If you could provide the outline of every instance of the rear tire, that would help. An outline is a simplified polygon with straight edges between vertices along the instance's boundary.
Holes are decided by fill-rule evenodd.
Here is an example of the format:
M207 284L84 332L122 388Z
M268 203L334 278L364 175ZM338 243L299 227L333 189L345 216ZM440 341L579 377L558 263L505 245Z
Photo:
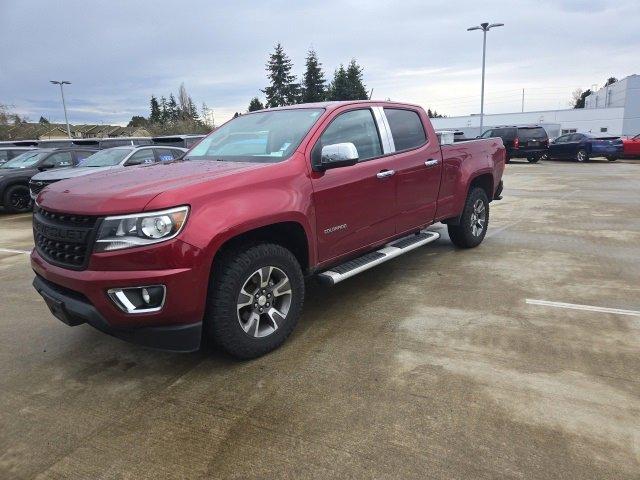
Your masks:
M581 149L579 150L578 150L576 158L577 161L583 163L589 161L589 156L585 149Z
M460 221L458 225L448 225L448 230L449 236L453 244L461 248L472 248L478 246L483 240L487 231L489 220L489 201L486 192L481 188L475 186L470 192L467 198Z
M541 158L536 156L534 157L528 157L528 159L527 159L529 163L537 163L540 159Z
M11 213L22 213L30 211L31 207L31 199L28 186L24 185L14 185L7 188L4 195L4 207L6 212Z
M609 162L612 162L617 160L618 158L614 156L609 156L607 157L606 157Z
M302 311L305 289L303 274L297 259L290 251L277 244L262 243L220 253L215 262L208 295L207 310L205 314L205 330L208 338L229 354L240 359L251 359L265 354L279 347L287 338L297 323Z

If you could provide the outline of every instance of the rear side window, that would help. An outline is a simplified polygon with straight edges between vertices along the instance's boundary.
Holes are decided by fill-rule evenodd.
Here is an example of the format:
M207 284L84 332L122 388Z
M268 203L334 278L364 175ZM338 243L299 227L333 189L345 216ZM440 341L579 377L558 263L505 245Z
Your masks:
M504 140L512 140L515 138L516 134L516 129L514 128L497 128L492 131L492 137L499 137L503 139Z
M426 135L420 118L417 112L411 110L383 108L389 124L396 151L406 150L416 148L426 143Z
M382 149L380 140L375 122L372 113L369 109L362 109L345 112L334 119L324 132L314 147L313 155L314 161L318 161L320 158L322 147L340 143L353 143L358 151L359 161L362 161L382 155Z
M4 163L5 162L9 160L10 152L11 151L1 151L0 149L0 162Z
M95 153L97 152L93 151L76 151L76 158L78 162L80 162L84 160Z
M182 152L178 150L170 149L155 149L158 156L159 161L164 162L173 160L179 156Z
M518 132L518 136L520 140L547 140L548 138L546 131L541 127L537 127L535 128L520 128Z

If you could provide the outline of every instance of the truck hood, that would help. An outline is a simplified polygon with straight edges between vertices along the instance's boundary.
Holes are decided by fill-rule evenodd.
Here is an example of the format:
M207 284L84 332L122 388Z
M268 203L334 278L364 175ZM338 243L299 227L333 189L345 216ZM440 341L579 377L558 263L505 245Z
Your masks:
M204 161L178 161L132 167L112 169L91 175L68 179L51 184L40 193L36 201L42 207L52 211L91 215L120 214L141 212L150 201L161 193L215 180L242 171L264 167L268 164Z
M112 166L108 166L106 167L74 167L70 168L54 169L39 173L32 178L35 181L55 181L73 178L116 168Z

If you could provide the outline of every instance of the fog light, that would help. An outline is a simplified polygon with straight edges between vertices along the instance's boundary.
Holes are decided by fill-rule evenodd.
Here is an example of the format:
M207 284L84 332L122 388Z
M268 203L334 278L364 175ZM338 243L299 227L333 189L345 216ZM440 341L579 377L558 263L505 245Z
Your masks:
M107 292L112 301L123 311L127 313L148 313L158 311L162 308L166 295L166 288L163 284L154 286L115 288L111 289Z

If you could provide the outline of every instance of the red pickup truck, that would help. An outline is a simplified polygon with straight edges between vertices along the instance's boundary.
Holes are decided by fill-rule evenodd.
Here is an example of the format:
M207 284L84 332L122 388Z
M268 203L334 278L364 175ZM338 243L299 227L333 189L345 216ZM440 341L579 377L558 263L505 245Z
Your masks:
M31 255L35 286L54 315L69 325L87 324L114 336L153 347L177 351L194 351L208 338L237 358L254 358L279 346L290 334L302 312L306 277L314 276L331 285L439 238L438 233L424 229L435 222L445 222L454 245L465 248L480 245L487 231L490 201L500 198L506 153L499 137L442 145L423 109L411 104L368 101L309 104L260 111L235 118L206 137L180 160L105 172L54 183L38 194L33 220L35 247Z

